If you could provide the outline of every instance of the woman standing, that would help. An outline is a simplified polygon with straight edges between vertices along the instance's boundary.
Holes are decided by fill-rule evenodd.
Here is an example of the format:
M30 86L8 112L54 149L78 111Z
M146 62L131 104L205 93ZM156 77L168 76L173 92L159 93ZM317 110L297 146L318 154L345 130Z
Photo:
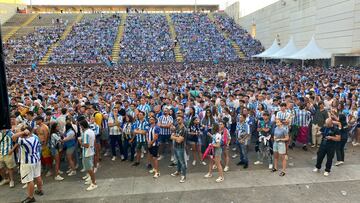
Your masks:
M60 148L61 143L61 141L60 143L61 138L59 130L59 127L57 123L55 123L51 125L50 134L50 144L51 154L53 158L55 161L55 178L53 178L57 181L61 181L65 179L64 178L60 176L59 172L60 166L60 158L61 146Z
M215 164L218 170L219 176L216 180L217 183L224 181L224 177L223 170L221 163L222 149L221 144L222 136L219 130L219 126L218 125L214 125L214 134L211 134L209 131L208 136L210 136L212 139L212 143L210 143L214 149L214 155L213 153L214 158L212 159L210 159L210 165L209 163L208 173L203 177L206 178L211 178L212 176L213 165Z
M348 134L349 130L348 125L346 120L346 116L344 114L340 114L339 117L339 122L335 122L333 123L338 124L339 128L340 135L341 139L340 141L336 143L336 153L337 161L335 164L335 166L339 166L343 164L344 162L345 153L344 150L345 145L348 139Z
M285 128L282 123L278 118L276 121L276 126L274 132L274 142L273 146L274 158L274 166L272 170L272 172L276 172L278 169L278 164L279 156L282 161L282 170L280 174L278 175L283 176L286 174L286 157L285 159L286 151L286 143L289 139L288 133L286 128Z
M200 121L198 117L194 117L190 123L189 126L188 131L188 135L187 139L191 147L191 149L193 153L193 159L192 165L195 166L197 160L201 160L202 155L201 152L201 147L198 145L199 141L199 137L201 133L200 130ZM196 158L197 157L199 158Z
M219 124L219 132L221 133L222 137L222 143L221 143L223 150L225 162L224 172L230 171L229 170L229 159L230 161L229 154L229 146L231 139L230 133L226 127L226 122L224 121L220 121Z
M68 176L72 176L76 175L76 169L74 160L73 156L75 151L76 145L76 132L72 124L70 119L67 119L66 122L65 129L65 133L63 138L62 141L64 144L65 149L66 147L66 158L69 164L69 169L67 172Z
M122 137L124 146L124 159L121 161L124 161L128 159L128 150L130 145L131 133L132 133L133 117L129 115L126 115L124 119L124 123L122 129ZM133 161L134 159L135 150L131 150L131 154L130 161ZM133 147L131 147L131 149L136 149Z

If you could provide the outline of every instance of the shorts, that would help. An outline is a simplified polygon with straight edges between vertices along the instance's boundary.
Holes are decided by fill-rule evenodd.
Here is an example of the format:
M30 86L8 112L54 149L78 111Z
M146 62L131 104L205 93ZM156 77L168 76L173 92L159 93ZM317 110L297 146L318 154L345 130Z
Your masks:
M75 150L75 146L71 146L73 147L67 147L66 150L66 154L68 155L72 155L73 154Z
M170 143L170 139L171 135L159 135L159 139L160 143L166 144Z
M286 154L286 146L285 142L274 142L273 147L273 152L279 152L277 153L284 155L282 154Z
M14 160L14 155L6 155L4 156L0 155L0 170L1 168L5 168L5 167L9 169L15 168L16 167L15 158Z
M137 150L141 150L141 149L143 146L146 151L147 149L147 144L144 142L137 142L136 147Z
M215 155L216 157L220 157L220 161L222 156L222 151L223 151L221 147L217 147L215 148L214 146Z
M155 158L158 157L158 148L160 147L156 146L152 146L149 148L149 152L152 156L153 157Z
M83 167L85 170L86 171L92 170L93 168L93 156L89 156L91 157L84 157L83 160Z
M59 150L58 150L54 148L52 148L51 151L51 156L54 157L58 155L59 154Z
M40 177L41 173L41 164L39 161L38 163L32 164L20 164L20 169L21 181L23 184L28 183L34 180L34 178Z

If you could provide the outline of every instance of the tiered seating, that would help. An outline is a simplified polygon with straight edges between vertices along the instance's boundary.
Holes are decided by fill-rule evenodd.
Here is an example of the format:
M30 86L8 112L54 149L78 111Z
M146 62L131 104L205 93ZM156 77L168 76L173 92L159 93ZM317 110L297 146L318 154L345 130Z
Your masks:
M250 57L263 51L263 47L259 41L253 38L252 37L246 30L237 25L233 19L225 15L216 14L215 17L216 22L221 28L222 30L228 34L229 38L236 42L242 51L244 53L245 53L246 57Z
M30 14L15 14L15 15L2 25L3 26L5 27L10 26L19 26L23 24L25 22L32 16L34 15Z
M116 37L118 26L121 20L117 17L100 17L100 13L98 16L92 19L85 18L80 22L75 24L72 30L66 39L60 42L58 46L54 49L52 54L49 59L50 63L60 64L69 63L95 63L102 62L111 56L111 52L114 41Z
M166 62L175 61L173 49L173 42L171 39L169 29L165 16L160 14L131 14L127 17L125 30L123 39L121 43L120 61L131 62Z
M64 30L64 26L60 27L38 27L35 31L21 37L17 38L12 38L7 41L4 45L5 54L6 58L6 64L25 64L29 65L37 62L43 57L50 45L56 41L60 38L61 34Z
M29 25L30 26L51 26L55 24L56 24L56 19L61 19L62 23L65 24L70 24L76 18L77 14L40 14L40 16L41 18L38 17L32 21Z
M230 41L225 39L223 35L218 31L216 27L209 19L206 14L172 14L172 20L174 23L175 29L177 34L177 38L179 42L181 47L181 51L185 57L185 61L214 61L221 60L231 61L239 59L232 47Z

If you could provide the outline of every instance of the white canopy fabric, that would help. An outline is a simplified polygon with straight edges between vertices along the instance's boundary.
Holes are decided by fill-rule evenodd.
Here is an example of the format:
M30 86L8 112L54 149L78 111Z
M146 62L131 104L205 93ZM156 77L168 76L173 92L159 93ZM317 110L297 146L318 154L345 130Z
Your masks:
M290 56L294 54L299 51L297 47L295 46L293 37L291 37L289 41L285 47L281 49L277 52L270 56L272 58L278 59L282 59Z
M290 59L307 60L322 59L327 59L331 58L331 53L319 47L316 42L314 36L313 36L311 40L306 47L305 47L296 53L285 58Z
M279 45L277 44L277 40L275 39L273 43L270 48L269 48L263 52L259 54L252 56L253 57L265 58L269 58L272 55L277 52L281 49Z

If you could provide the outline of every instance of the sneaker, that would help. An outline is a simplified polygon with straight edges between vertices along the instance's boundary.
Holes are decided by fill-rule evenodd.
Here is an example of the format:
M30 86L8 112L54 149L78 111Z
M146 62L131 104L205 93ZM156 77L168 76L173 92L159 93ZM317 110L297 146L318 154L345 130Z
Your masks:
M8 179L4 179L0 182L0 186L4 185L9 183L11 181Z
M121 157L122 161L124 158L124 156L122 154Z
M164 157L165 156L161 155L156 159L159 161L163 159Z
M71 169L69 169L65 172L68 174L73 170Z
M320 172L320 169L316 168L315 169L314 167L313 172Z
M360 143L354 142L353 141L353 146L357 146L360 145Z
M234 147L233 146L232 151L236 151L237 149L238 148Z
M43 196L44 194L45 193L41 190L35 190L35 194L39 196Z
M84 168L79 171L81 172L85 172L85 168Z
M179 176L177 175L181 174L177 171L173 173L170 175L173 177Z
M27 188L27 184L24 184L22 187L23 189Z
M196 161L195 159L192 163L193 166L196 166Z
M83 177L81 178L84 180L88 179L89 175L88 173L87 175L86 175Z
M208 173L205 175L204 174L204 178L211 178L212 176L212 174Z
M116 157L114 155L111 160L114 161L116 160Z
M203 161L200 163L205 166L207 165L207 163Z
M273 164L269 164L269 169L272 169L273 168Z
M91 185L92 183L91 179L90 181L85 181L85 183L83 184L87 185Z
M181 176L181 178L179 182L181 183L185 183L186 177L185 176Z
M345 162L341 161L339 161L335 163L335 166L339 166L343 164Z
M48 177L52 176L52 172L49 170L46 174L45 176Z
M177 165L175 163L171 163L168 167L170 168L171 167L175 167Z
M255 163L254 161L254 165L259 165L264 163L260 161L256 161Z
M59 175L57 175L54 179L54 180L59 181L61 181L65 179Z
M85 180L85 182L91 182L91 176L89 175Z
M224 172L225 172L229 171L229 167L227 166L224 167Z
M110 155L110 153L109 152L105 152L104 155L106 157Z
M238 155L236 154L235 153L232 157L233 159L237 158Z
M59 169L59 173L60 175L64 174L64 172L60 170Z
M217 169L217 166L215 165L214 164L212 168L213 170Z
M91 191L97 188L98 186L94 184L90 184L90 186L85 190L90 191Z
M171 160L169 161L174 162L175 158L174 160L174 156L171 156Z
M224 180L224 178L222 177L218 177L216 180L217 183L223 182Z
M74 170L73 172L72 170L69 174L68 172L68 176L72 176L76 175L76 171Z
M330 172L325 171L324 174L325 178L326 177L330 175Z
M149 173L152 174L156 172L157 171L153 168L154 169L149 170Z
M14 185L14 181L10 181L9 183L9 187L12 188L14 188L15 184Z
M141 153L141 159L145 158L144 157L144 153Z
M311 145L311 148L315 148L317 146L315 145Z
M32 198L28 197L26 199L21 202L22 203L29 203L36 202L35 198L33 196Z
M153 177L154 178L159 178L160 177L160 173L155 173Z

